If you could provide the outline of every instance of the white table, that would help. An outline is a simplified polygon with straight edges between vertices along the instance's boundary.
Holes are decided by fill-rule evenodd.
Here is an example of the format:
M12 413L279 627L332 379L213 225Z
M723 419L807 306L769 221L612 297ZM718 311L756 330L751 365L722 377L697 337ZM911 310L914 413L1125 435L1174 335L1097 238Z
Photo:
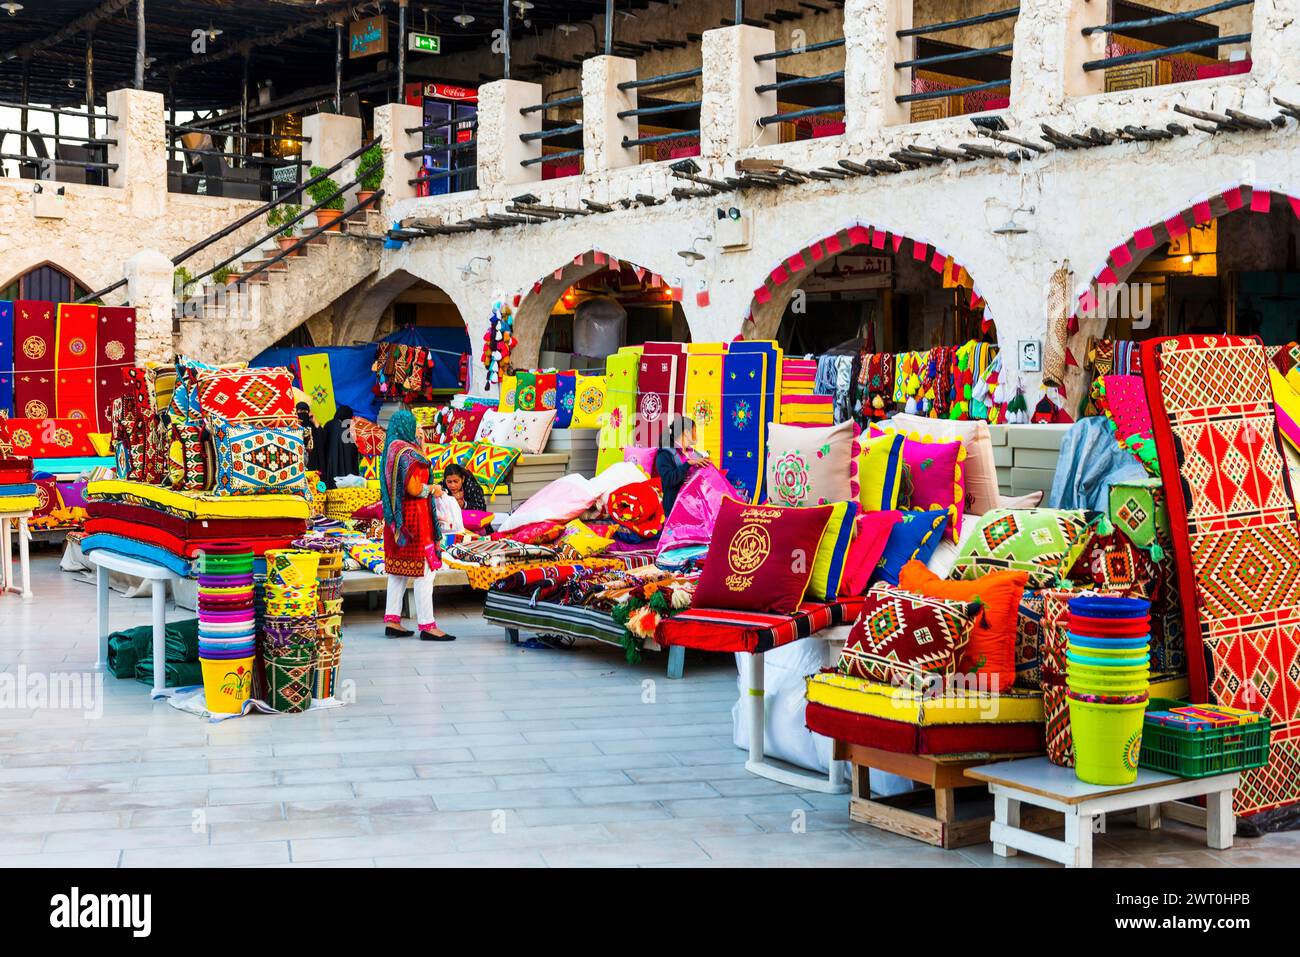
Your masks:
M33 516L33 510L0 513L0 547L3 551L3 555L0 559L0 582L4 591L16 593L25 598L32 597L30 583L29 538L28 520ZM20 586L14 584L12 560L12 539L15 529L18 535Z
M1205 795L1207 843L1211 849L1231 848L1235 829L1231 795L1239 782L1239 771L1200 779L1188 779L1140 768L1135 783L1116 786L1094 785L1079 781L1073 769L1056 766L1042 756L966 769L966 777L986 781L994 799L994 820L989 829L995 855L1008 858L1021 850L1072 867L1091 867L1094 824L1099 821L1104 827L1104 814L1137 808L1139 827L1156 830L1160 825L1162 804ZM1065 819L1064 842L1019 828L1022 803L1063 812Z
M152 586L153 669L154 679L152 693L154 697L166 694L165 624L166 584L180 582L181 576L166 567L142 559L126 556L102 549L86 552L84 558L96 566L97 603L99 642L96 670L107 669L109 626L109 573L114 571L150 581Z

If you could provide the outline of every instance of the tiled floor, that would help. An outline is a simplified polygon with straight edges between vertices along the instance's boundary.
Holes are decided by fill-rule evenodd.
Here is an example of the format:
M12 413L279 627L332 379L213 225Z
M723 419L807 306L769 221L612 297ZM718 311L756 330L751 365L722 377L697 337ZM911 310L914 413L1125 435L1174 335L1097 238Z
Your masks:
M70 710L0 707L0 866L336 866L449 865L512 866L612 865L911 866L1035 866L1035 858L994 859L989 844L949 853L847 821L846 798L799 791L750 775L732 741L731 708L738 695L732 658L689 656L685 680L668 681L658 655L632 668L615 649L586 642L571 650L527 650L505 644L501 630L484 622L472 596L440 597L440 623L461 637L454 645L385 640L380 613L348 609L342 677L354 683L355 701L344 709L287 716L254 715L214 725L151 700L143 684L105 678L101 718ZM0 597L0 674L86 672L95 660L94 586L59 570L54 552L34 555L34 600ZM1300 833L1242 841L1231 852L1207 853L1201 832L1176 824L1152 835L1119 818L1096 846L1099 866L1294 865L1300 858ZM112 596L114 627L147 622L150 602Z

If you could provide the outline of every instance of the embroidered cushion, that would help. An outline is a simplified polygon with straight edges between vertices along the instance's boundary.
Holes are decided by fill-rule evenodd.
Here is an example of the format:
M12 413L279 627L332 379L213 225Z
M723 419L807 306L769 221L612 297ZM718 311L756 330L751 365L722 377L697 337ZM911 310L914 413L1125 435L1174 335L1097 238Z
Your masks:
M807 598L819 601L833 601L842 594L846 594L843 584L848 567L848 558L851 551L858 508L857 502L838 502L832 505L831 515L819 542L807 591Z
M576 395L575 390L577 373L573 371L557 372L556 383L556 401L555 406L557 413L555 428L567 429L571 426Z
M503 440L511 434L514 421L515 413L487 410L482 417L477 431L474 437L475 441L482 441L499 445L504 444Z
M884 511L898 509L903 483L903 436L896 434L888 434L865 438L861 443L862 450L858 460L859 502L865 511Z
M536 373L535 382L536 395L534 408L538 411L557 410L557 375L556 372Z
M271 429L218 420L212 431L216 454L216 480L213 492L218 495L253 495L270 491L303 493L305 480L305 447L301 428L288 427Z
M655 476L655 460L659 450L655 448L647 448L631 447L624 450L624 461L634 464L640 468L647 478Z
M861 513L855 520L854 536L846 560L846 566L840 595L862 595L867 588L888 543L892 530L896 524L903 520L903 513L896 510Z
M381 456L386 435L385 430L378 424L354 415L352 419L352 435L360 456Z
M713 540L693 601L694 607L793 613L803 600L820 540L832 513L831 506L792 508L768 505L750 505L724 496L715 525Z
M856 500L858 491L855 487L857 450L854 435L855 423L848 421L829 427L805 427L775 423L768 424L767 490L770 503L786 505L816 505Z
M903 451L905 488L907 492L906 507L918 510L946 509L949 513L948 534L952 541L956 540L965 506L965 494L961 463L965 460L966 454L961 441L943 441L920 435L904 439Z
M968 642L957 663L957 672L986 675L990 684L988 690L996 693L1010 688L1016 680L1015 655L1019 610L1028 576L1024 571L992 572L972 581L945 581L926 568L922 562L912 561L903 567L899 583L901 588L921 595L951 600L979 602L980 610Z
M537 388L537 373L530 371L516 373L516 393L514 411L536 411L538 393Z
M599 428L602 424L602 415L606 411L607 379L602 375L586 375L580 372L575 374L573 411L570 428Z
M908 511L901 512L901 520L891 529L888 540L872 578L872 582L882 582L892 585L897 585L902 568L907 562L914 559L927 563L940 544L948 518L947 510L935 510L930 512Z
M923 596L897 588L879 585L869 590L841 654L838 670L844 674L916 689L925 688L932 676L953 674L958 654L966 646L976 611L970 603Z
M242 421L264 421L271 418L293 418L295 414L293 394L293 375L287 368L269 368L240 370L222 369L201 372L197 378L196 394L200 412L210 419L217 417L231 422Z
M926 436L939 441L961 440L966 452L966 458L962 464L962 478L965 492L964 509L965 514L978 515L1000 506L1000 495L991 436L986 422L927 418L901 413L889 420L890 427L912 438Z
M492 444L518 449L527 454L538 454L544 451L556 416L555 410L540 412L519 411L513 414L508 433L498 440L496 429L493 433Z
M200 491L206 487L208 471L204 448L204 429L198 424L172 425L173 487L183 490Z
M1016 685L1028 688L1039 688L1041 683L1039 656L1039 650L1044 624L1044 599L1039 591L1025 590L1018 612L1015 653Z
M501 377L500 384L500 398L497 411L505 413L513 412L516 408L517 390L518 384L516 375L506 375Z
M494 493L498 485L508 473L521 453L516 449L497 446L487 443L481 442L474 445L470 456L465 466L475 478L479 480L485 494L490 495Z
M973 580L990 571L1019 570L1028 572L1030 588L1053 587L1067 575L1093 536L1084 510L1040 509L998 509L981 516L974 532L961 544L952 574L954 578Z

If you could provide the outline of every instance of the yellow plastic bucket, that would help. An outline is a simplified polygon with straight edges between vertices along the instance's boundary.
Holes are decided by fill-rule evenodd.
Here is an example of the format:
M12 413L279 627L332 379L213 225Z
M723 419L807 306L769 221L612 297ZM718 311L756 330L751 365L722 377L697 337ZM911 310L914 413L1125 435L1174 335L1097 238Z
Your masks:
M224 660L200 658L207 706L210 712L229 714L239 713L251 695L253 682L253 667L255 654L245 658Z
M1101 785L1123 785L1133 783L1137 778L1146 702L1121 705L1089 703L1070 698L1068 702L1074 749L1076 777L1086 783Z
M291 586L315 585L320 559L319 553L303 549L272 549L265 553L267 569L267 581L269 586L280 584Z

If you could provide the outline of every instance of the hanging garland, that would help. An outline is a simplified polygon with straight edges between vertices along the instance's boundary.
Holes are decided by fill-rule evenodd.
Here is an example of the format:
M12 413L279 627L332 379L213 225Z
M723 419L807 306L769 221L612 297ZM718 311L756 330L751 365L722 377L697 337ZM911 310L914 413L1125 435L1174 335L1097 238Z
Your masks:
M501 301L496 301L489 319L489 329L484 335L484 345L480 359L486 371L486 382L489 387L500 383L502 375L511 372L511 353L519 342L513 334L513 311L510 306Z

